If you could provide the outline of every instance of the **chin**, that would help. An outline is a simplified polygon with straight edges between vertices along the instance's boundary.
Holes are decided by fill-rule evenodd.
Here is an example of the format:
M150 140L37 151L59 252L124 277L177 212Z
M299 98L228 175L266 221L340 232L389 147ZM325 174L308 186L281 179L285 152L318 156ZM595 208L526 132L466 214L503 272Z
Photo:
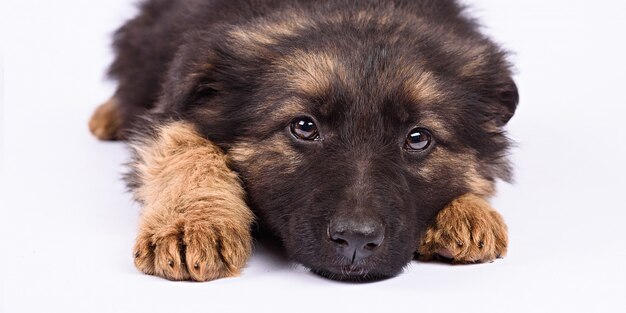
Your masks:
M391 278L399 274L400 270L392 274L386 274L375 272L370 271L364 268L354 267L339 267L331 269L326 268L324 269L311 269L312 272L318 275L332 280L346 282L374 282L383 280Z

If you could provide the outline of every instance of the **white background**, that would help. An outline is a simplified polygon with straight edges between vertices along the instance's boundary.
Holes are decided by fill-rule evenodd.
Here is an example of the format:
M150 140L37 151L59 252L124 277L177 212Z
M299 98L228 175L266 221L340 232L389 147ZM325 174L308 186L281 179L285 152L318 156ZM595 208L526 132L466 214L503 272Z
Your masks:
M7 312L242 312L246 310L283 312L626 312L626 155L624 119L626 112L626 1L469 0L474 14L482 19L488 33L516 54L512 57L517 66L521 103L508 129L518 145L514 152L517 177L516 185L502 184L493 204L502 212L510 228L510 251L507 258L485 265L457 266L413 262L402 275L379 283L348 284L319 279L261 244L241 277L205 283L173 282L140 274L133 266L131 252L139 213L119 177L128 154L122 143L101 143L90 136L86 125L93 108L111 95L115 86L102 77L112 57L109 47L111 32L135 12L130 0L87 1L73 0L38 1L4 0L1 8L3 60L1 126L0 262L2 287L1 309Z

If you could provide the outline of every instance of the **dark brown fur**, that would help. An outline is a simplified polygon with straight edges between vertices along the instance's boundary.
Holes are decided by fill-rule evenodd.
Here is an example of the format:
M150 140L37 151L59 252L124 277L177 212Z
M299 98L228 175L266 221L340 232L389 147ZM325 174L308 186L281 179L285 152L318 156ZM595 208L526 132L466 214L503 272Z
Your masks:
M186 175L202 175L208 187L196 196L203 200L210 194L244 187L246 194L233 194L233 202L246 201L263 226L273 231L283 242L290 257L322 275L338 279L375 279L396 275L412 257L418 242L425 258L439 251L452 253L457 262L486 261L504 253L506 246L506 227L482 199L493 195L495 179L511 179L506 155L509 144L503 129L517 107L518 95L504 51L477 31L477 26L454 0L325 1L285 0L252 1L152 0L143 3L140 15L123 26L115 35L116 59L109 73L120 82L113 98L119 113L119 121L93 122L99 125L119 125L107 138L130 138L136 152L128 182L136 194L160 182L157 177L170 166L176 166L167 180L177 191L193 188L198 184ZM232 221L215 222L211 201L195 203L183 193L170 193L166 189L139 198L146 207L163 205L185 216L189 206L205 208L197 219L166 218L149 221L152 228L142 226L138 244L140 255L152 250L150 257L137 263L141 270L173 279L209 279L230 275L241 267L247 254L242 251L231 271L220 271L214 261L206 263L208 274L192 275L185 267L173 272L152 254L161 252L159 231L144 231L157 227L185 229L199 223L208 225L205 231L222 234L222 240L245 238L240 228L249 225L251 213L237 213ZM337 246L326 235L333 220L373 220L384 228L384 241L369 258L355 263L337 255ZM464 253L450 245L449 226L438 229L436 225L458 225L480 221L480 234L496 234L499 239L489 240L488 253ZM192 136L181 136L201 145L186 145L183 138L171 149L172 159L155 170L144 156L173 124L194 132ZM225 153L219 172L235 171L244 184L224 183L209 170L203 176L202 157L186 159L184 149L201 149L202 144ZM304 116L314 119L322 135L318 141L304 142L290 135L290 122ZM434 138L427 150L417 153L402 149L407 133L415 127L429 129ZM215 254L215 245L200 245L206 254ZM239 226L237 233L224 232L232 222ZM183 254L172 263L179 267L187 256ZM174 240L166 245L174 246L191 243ZM218 213L229 211L229 205L219 205ZM146 177L145 171L155 171L155 176ZM174 238L186 238L180 233L173 233Z

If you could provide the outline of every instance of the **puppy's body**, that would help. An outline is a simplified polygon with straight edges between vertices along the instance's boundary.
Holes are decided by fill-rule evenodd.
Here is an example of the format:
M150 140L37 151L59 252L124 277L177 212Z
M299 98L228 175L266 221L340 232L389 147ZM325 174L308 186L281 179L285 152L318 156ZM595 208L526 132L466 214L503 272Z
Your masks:
M152 0L143 4L140 15L116 32L115 43L117 55L110 74L121 83L113 99L93 116L91 128L101 139L133 138L136 153L128 183L147 210L138 242L138 266L142 271L175 279L208 279L235 274L249 253L249 244L222 244L226 241L248 241L245 230L252 223L235 180L217 177L211 182L211 174L233 170L241 177L251 211L283 240L290 257L321 274L338 279L378 278L395 275L411 259L423 234L420 249L426 259L439 251L461 262L484 261L506 253L506 231L499 217L481 198L491 196L495 178L509 179L509 169L505 157L508 142L501 129L514 113L518 98L503 51L482 35L454 1L399 0L379 1L251 1ZM197 268L190 263L182 245L220 258L200 257ZM144 191L154 186L157 179L165 192L176 191L168 195ZM219 193L224 190L234 190L229 196ZM470 220L477 224L464 231ZM171 135L181 130L186 136Z

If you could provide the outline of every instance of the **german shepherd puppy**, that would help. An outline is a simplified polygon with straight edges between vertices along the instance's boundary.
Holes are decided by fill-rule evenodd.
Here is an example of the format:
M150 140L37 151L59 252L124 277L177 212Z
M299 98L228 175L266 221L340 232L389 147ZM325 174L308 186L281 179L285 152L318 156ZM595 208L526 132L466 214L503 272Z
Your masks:
M416 254L425 261L441 255L458 263L485 262L503 256L507 248L507 229L500 216L485 200L493 194L495 179L509 180L511 171L506 158L509 142L503 129L516 110L518 94L504 50L480 33L477 25L454 0L145 0L138 15L118 30L114 38L116 57L109 74L120 83L112 98L96 110L90 122L91 132L102 140L128 140L134 155L125 180L143 209L134 254L136 267L142 272L175 280L205 281L239 274L251 254L253 222L268 228L282 241L289 257L321 275L338 280L370 280L396 276Z

